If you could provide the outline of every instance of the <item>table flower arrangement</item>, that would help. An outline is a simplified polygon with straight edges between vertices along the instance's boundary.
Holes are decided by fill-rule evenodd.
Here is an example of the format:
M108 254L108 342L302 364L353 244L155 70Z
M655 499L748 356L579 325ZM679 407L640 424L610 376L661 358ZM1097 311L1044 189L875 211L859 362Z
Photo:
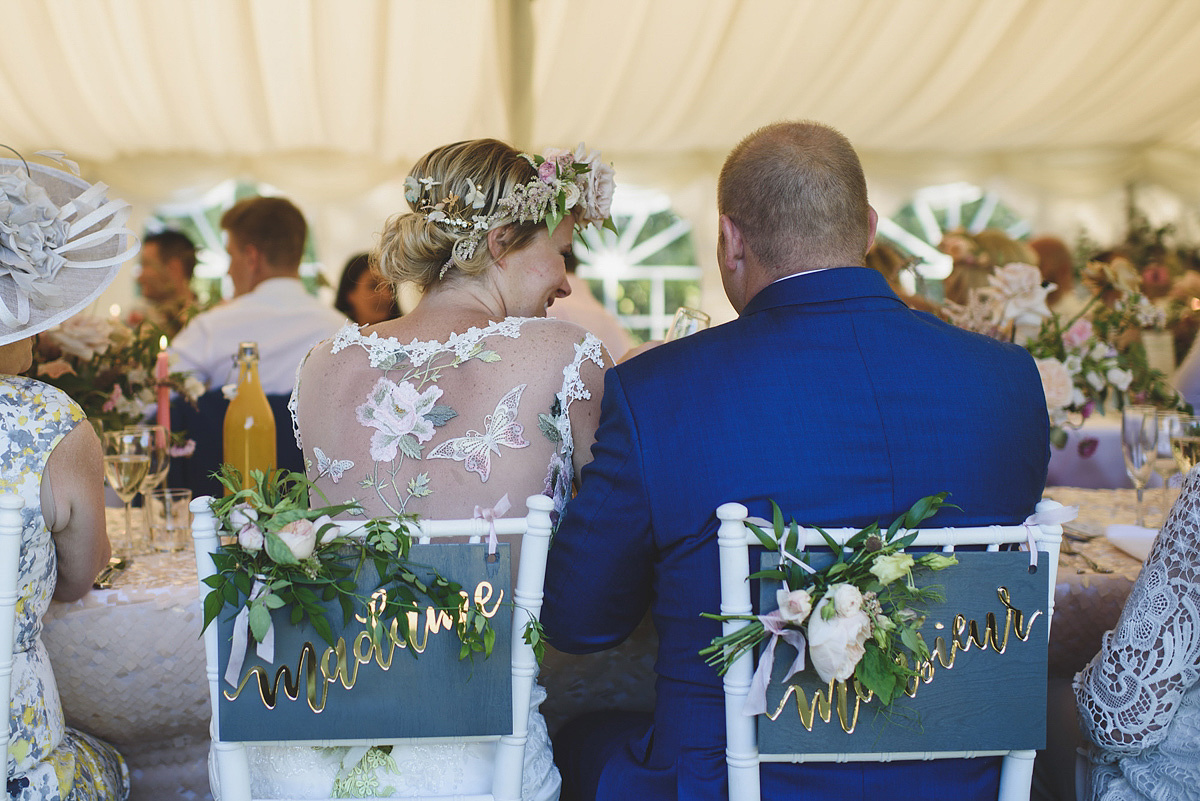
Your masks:
M1136 277L1127 275L1117 266L1093 261L1085 271L1085 281L1095 294L1079 312L1066 320L1046 307L1045 298L1055 285L1042 286L1041 271L1030 265L1013 263L1000 268L989 279L990 286L971 290L967 304L947 303L945 313L950 322L967 329L1023 345L1034 357L1043 385L1051 426L1051 442L1061 449L1067 442L1066 426L1078 428L1094 411L1103 414L1107 405L1120 410L1128 403L1141 403L1190 411L1190 407L1168 383L1163 372L1151 368L1138 331L1164 329L1166 314L1136 290ZM1086 439L1080 445L1081 454L1087 456L1096 444Z
M722 676L742 653L769 640L756 670L745 713L758 714L765 710L765 690L773 669L774 645L780 637L795 647L798 654L784 681L806 668L805 655L821 682L856 680L886 706L903 693L906 685L917 673L914 667L929 660L930 650L919 632L927 605L945 600L938 586L917 586L916 577L958 564L955 556L936 552L911 555L902 551L916 539L916 527L946 505L947 492L921 499L884 531L875 523L857 532L840 547L823 529L817 529L837 558L831 565L817 570L810 565L810 556L799 544L798 526L794 520L785 526L780 508L773 502L772 533L752 523L747 523L766 549L780 553L780 566L752 573L750 578L780 580L784 586L777 591L778 609L761 616L729 616L704 613L704 617L720 621L745 620L749 623L734 633L715 638L700 653Z
M162 331L147 322L131 328L117 319L78 315L40 335L34 347L33 364L28 374L61 389L78 402L91 421L98 422L106 430L115 430L141 422L156 400L159 381L156 375L156 364L161 348ZM167 387L193 402L204 392L204 384L186 372L170 371L164 383Z
M310 508L309 492L318 492L301 473L277 469L268 475L253 470L251 487L244 489L238 471L224 464L218 478L229 493L210 505L228 542L212 557L217 571L204 581L212 588L202 604L204 629L228 606L247 616L249 637L262 644L271 632L271 609L288 608L292 625L307 622L331 646L335 639L322 602L338 601L345 624L373 602L369 633L377 646L391 633L393 619L400 637L408 634L408 614L429 606L452 615L460 645L459 659L491 655L496 635L488 619L477 606L465 603L461 585L409 560L415 516L364 520L364 537L343 536L331 520L337 514L363 514L356 502ZM356 577L367 562L374 565L387 598L381 599L360 593ZM540 627L533 625L524 632L539 658L544 648Z

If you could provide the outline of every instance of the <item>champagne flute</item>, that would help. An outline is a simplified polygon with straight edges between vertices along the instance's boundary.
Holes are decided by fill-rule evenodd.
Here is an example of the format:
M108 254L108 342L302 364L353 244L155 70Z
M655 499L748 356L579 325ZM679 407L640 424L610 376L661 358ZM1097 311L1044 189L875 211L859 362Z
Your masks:
M1187 473L1200 461L1200 417L1178 415L1173 425L1170 436L1171 450L1181 473L1186 477Z
M711 320L708 314L696 309L681 306L676 312L671 325L665 337L665 341L670 341L690 335L698 331L709 327Z
M136 435L128 435L123 432L111 432L104 435L104 471L109 484L124 504L125 535L132 545L134 531L132 523L132 500L140 489L150 467L150 456L137 450L136 443Z
M1156 409L1149 406L1130 405L1124 408L1122 418L1122 447L1126 471L1136 490L1137 496L1137 526L1144 526L1144 508L1143 497L1146 484L1153 470L1157 446L1158 431Z
M1170 509L1169 500L1169 479L1179 470L1172 451L1171 442L1172 433L1177 424L1179 413L1173 410L1159 409L1156 415L1158 432L1154 471L1162 477L1163 487L1163 512L1164 520Z

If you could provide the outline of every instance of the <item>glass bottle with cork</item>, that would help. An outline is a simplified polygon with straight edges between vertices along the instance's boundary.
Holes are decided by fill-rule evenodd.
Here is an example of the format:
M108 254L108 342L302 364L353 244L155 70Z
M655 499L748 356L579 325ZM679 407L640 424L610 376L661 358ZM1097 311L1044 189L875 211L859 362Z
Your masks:
M239 471L244 489L252 484L250 474L252 470L261 470L265 474L276 467L276 431L274 417L259 378L258 365L258 347L256 342L241 342L236 356L239 372L236 394L231 399L225 416L223 429L224 461Z

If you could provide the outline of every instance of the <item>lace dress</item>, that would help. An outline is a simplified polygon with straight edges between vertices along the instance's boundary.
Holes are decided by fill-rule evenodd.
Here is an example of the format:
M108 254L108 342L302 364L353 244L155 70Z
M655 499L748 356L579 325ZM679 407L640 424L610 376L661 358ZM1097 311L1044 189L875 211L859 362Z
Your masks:
M309 476L332 504L356 499L371 517L413 513L428 517L466 517L482 506L498 510L510 503L509 516L524 515L524 499L539 492L553 498L556 516L571 494L574 449L591 445L578 442L571 423L575 403L600 396L604 357L600 341L574 324L546 318L510 318L437 341L402 343L392 338L364 334L352 323L312 351L299 372L291 404L297 439L305 454ZM332 788L343 794L397 796L490 793L490 745L459 744L368 750L289 748L253 749L250 770L255 793L327 798ZM546 692L536 684L531 701L522 799L557 799L560 784L544 719L538 710Z
M55 589L57 561L54 544L41 512L40 479L51 451L85 416L79 406L59 390L27 377L0 376L0 491L18 493L24 501L12 687L9 718L8 797L31 801L125 799L129 792L129 775L124 761L112 747L88 735L66 727L48 655L41 640L42 620Z
M1106 634L1101 651L1074 681L1082 726L1089 740L1089 798L1110 801L1121 799L1200 799L1200 560L1200 471L1194 470L1187 477L1179 499L1154 544L1114 630Z

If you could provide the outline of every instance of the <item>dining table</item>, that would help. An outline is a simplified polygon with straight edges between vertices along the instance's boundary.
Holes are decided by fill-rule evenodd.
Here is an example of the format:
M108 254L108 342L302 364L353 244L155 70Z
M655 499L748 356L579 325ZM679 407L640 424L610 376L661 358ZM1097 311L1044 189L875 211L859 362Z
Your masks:
M173 553L122 553L120 539L114 551L125 558L125 567L112 577L111 585L70 603L53 602L44 620L43 639L50 656L68 724L113 742L126 757L132 771L132 801L167 798L209 799L207 760L210 715L204 650L201 635L202 613L192 548ZM1114 546L1103 537L1107 523L1133 521L1136 500L1133 490L1049 487L1045 497L1079 508L1078 518L1067 524L1059 565L1049 651L1050 699L1066 703L1071 678L1098 651L1103 633L1114 626L1142 563ZM542 707L552 731L569 718L587 710L609 707L650 710L654 701L654 659L658 640L648 618L620 648L583 657L548 652L540 677L550 696ZM1051 710L1050 756L1040 757L1039 773L1064 779L1068 764L1073 765L1075 738L1067 742L1075 718L1059 727L1070 710ZM1161 490L1148 493L1150 521L1162 519ZM110 509L109 531L121 531L120 509ZM1070 799L1060 791L1042 797Z

